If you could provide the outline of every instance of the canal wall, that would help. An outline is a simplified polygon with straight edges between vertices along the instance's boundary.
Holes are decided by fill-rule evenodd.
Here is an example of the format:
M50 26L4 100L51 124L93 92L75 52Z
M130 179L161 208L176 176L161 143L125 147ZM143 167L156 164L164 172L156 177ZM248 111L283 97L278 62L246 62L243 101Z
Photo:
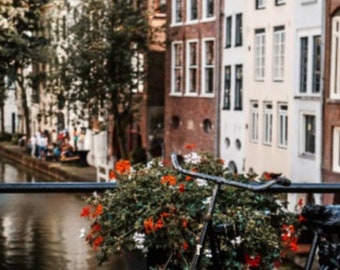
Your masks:
M49 162L43 161L37 158L32 157L25 153L24 148L16 145L12 145L8 143L0 143L0 156L26 167L43 174L46 175L46 178L51 179L51 178L56 181L67 182L96 182L96 168L91 166L83 167L67 164L63 164L60 162L55 162L53 161Z

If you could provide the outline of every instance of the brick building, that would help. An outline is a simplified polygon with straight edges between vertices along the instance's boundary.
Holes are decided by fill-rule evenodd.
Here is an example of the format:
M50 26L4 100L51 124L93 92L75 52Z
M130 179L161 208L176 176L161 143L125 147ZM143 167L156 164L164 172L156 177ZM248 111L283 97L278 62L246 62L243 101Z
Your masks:
M329 1L325 1L326 5L325 10L325 34L324 87L323 125L323 150L322 177L324 182L340 182L340 98L340 79L339 70L340 60L339 56L340 42L340 0L331 0ZM340 204L340 193L336 196L328 194L324 196L324 203L329 203Z
M220 89L220 76L221 34L222 28L220 16L223 5L222 1L202 0L195 0L187 1L173 0L167 2L167 30L166 68L165 118L165 151L167 155L173 151L180 154L184 153L184 146L188 143L195 143L198 148L206 150L216 155L219 154L218 138L219 130L218 114Z

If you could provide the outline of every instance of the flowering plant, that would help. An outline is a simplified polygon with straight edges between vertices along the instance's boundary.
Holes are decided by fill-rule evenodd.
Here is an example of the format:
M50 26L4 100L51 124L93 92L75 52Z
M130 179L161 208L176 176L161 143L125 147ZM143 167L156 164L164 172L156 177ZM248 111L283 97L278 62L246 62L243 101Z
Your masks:
M132 168L128 161L117 161L115 168L115 176L117 180L117 188L100 195L93 195L87 199L88 205L82 210L81 215L91 220L91 226L86 235L86 240L90 245L99 250L98 258L99 262L107 261L109 254L121 254L124 249L139 249L148 254L159 251L165 254L165 259L150 266L155 267L162 265L162 269L188 269L192 256L195 251L199 233L202 228L209 199L212 193L213 184L204 181L180 174L170 166L170 162L164 160L154 159L147 165L136 165ZM264 269L272 269L274 264L279 261L284 250L287 246L287 226L293 223L290 214L286 212L283 205L279 203L274 195L241 190L226 186L222 186L213 217L214 224L229 224L229 230L219 234L222 259L223 266L227 269L244 269L245 265L252 266L256 265ZM186 169L212 175L221 176L239 181L246 182L254 181L257 175L232 175L224 166L222 160L215 158L208 153L192 151L183 157L182 167ZM207 255L200 262L205 270L211 263L211 258Z

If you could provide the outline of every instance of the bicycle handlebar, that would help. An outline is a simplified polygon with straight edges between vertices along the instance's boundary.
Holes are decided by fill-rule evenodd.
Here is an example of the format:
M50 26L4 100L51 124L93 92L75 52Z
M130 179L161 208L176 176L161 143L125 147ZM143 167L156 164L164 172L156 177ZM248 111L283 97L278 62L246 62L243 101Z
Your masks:
M185 169L180 166L177 157L176 153L172 153L171 156L172 163L175 168L176 169L181 173L192 177L199 178L206 180L211 181L217 184L225 184L227 185L254 191L260 191L265 190L272 186L272 185L276 184L284 186L290 186L291 182L290 180L284 177L279 177L275 179L264 182L266 183L260 184L248 184L239 182L221 177L209 175L201 173L190 171Z

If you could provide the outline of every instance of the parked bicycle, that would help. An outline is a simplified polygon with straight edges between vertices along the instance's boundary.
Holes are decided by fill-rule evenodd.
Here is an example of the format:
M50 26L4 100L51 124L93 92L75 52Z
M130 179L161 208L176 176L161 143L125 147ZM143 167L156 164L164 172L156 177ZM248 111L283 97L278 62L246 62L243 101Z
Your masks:
M203 256L205 256L204 252L206 244L206 240L209 238L210 249L213 265L213 269L222 269L220 254L218 233L223 227L228 226L223 224L215 226L212 219L217 198L222 184L256 192L267 191L275 185L290 186L292 182L284 177L279 176L275 179L267 181L264 183L255 183L251 184L239 182L224 178L186 170L179 165L176 154L172 154L171 157L174 167L181 173L188 176L213 182L214 187L204 223L196 247L196 251L191 261L190 269L194 270L199 269L200 262ZM306 220L306 224L311 227L314 232L314 237L304 270L311 270L312 264L317 251L318 250L320 269L325 270L333 270L340 269L340 205L329 206L311 205L306 205L301 213ZM340 191L340 184L335 187L335 191Z

